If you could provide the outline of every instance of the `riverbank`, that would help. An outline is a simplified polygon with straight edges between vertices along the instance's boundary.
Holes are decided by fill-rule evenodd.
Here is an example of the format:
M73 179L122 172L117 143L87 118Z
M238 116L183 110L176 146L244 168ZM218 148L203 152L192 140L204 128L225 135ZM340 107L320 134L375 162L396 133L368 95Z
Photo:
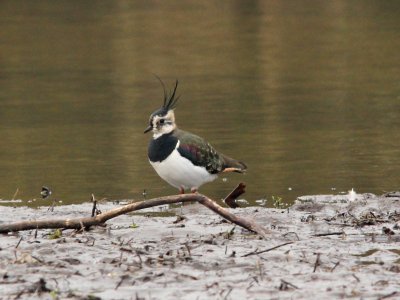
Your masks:
M289 299L336 298L393 299L400 296L400 192L380 196L361 194L352 199L341 196L310 196L300 197L293 206L287 209L256 207L232 209L233 213L253 219L272 231L266 240L222 220L218 215L197 204L171 208L166 207L150 209L143 212L120 216L107 222L107 226L80 233L73 231L35 230L0 236L0 286L2 299L258 299ZM40 218L69 218L89 216L92 208L90 203L80 205L56 206L52 212L46 207L36 209L24 208L0 207L0 221L4 223ZM107 203L98 206L103 211L115 208L117 204Z

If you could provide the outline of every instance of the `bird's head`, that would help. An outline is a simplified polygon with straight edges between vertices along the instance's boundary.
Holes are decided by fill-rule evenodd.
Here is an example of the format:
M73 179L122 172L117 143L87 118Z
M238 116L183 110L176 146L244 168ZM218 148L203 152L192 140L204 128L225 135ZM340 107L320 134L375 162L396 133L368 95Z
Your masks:
M153 137L157 138L164 134L167 134L173 131L176 127L174 112L173 110L176 106L177 101L179 98L179 96L176 96L176 92L178 84L178 80L176 80L175 86L172 92L168 94L162 81L159 79L163 87L164 91L164 99L163 106L151 114L149 120L149 126L145 129L144 134L152 130L153 132Z

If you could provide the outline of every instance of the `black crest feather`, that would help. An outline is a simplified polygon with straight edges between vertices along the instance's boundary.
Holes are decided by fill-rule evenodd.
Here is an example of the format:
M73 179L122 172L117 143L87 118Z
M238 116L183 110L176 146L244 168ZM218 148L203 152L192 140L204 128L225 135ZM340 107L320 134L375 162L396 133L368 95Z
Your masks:
M178 80L176 80L175 85L173 91L168 94L166 90L165 84L163 82L157 75L155 75L156 77L160 82L163 88L164 94L164 99L162 108L168 111L168 110L173 109L176 107L176 104L180 96L176 96L176 92L178 84Z

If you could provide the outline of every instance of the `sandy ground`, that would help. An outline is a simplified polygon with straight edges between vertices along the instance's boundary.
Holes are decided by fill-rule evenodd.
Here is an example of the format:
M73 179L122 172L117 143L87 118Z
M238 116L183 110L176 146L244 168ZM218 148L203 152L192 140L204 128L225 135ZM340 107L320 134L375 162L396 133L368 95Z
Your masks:
M312 196L300 197L294 206L284 210L259 207L238 208L232 212L255 220L272 231L266 240L234 226L200 205L187 205L183 208L155 208L139 214L126 215L110 220L105 227L98 227L82 233L66 230L59 236L50 230L28 231L0 236L0 289L1 299L343 299L400 299L400 192L378 197L370 194L357 195L350 203L345 196ZM51 213L46 206L40 209L0 207L0 223L39 218L81 217L91 215L91 203L82 205L58 206ZM107 203L99 207L103 211L114 208L117 204Z

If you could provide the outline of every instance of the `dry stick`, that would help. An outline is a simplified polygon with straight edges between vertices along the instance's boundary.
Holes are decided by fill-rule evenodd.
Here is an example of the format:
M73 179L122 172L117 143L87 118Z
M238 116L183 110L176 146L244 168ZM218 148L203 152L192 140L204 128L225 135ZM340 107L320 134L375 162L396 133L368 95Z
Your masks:
M97 201L95 198L94 194L91 195L91 200L93 204L92 210L91 217L94 217L96 215Z
M289 286L293 287L294 289L298 289L300 288L295 285L285 280L281 279L281 282L286 285Z
M297 233L295 232L288 232L284 234L281 236L285 237L290 234L294 234L299 242L300 240L300 239Z
M16 246L15 247L16 250L19 246L23 238L24 237L20 237L20 238Z
M19 188L17 188L12 198L12 200L15 200L15 198L17 195L19 191Z
M342 226L347 227L345 226L349 227L353 227L355 226L351 224L341 223L337 223L329 222L328 220L327 224L330 225L338 226Z
M122 275L119 282L117 284L115 288L115 290L117 290L123 282L124 281L129 278L129 275Z
M264 237L269 231L251 220L242 218L231 213L226 209L222 207L212 200L204 195L200 194L185 194L181 195L178 195L162 197L129 204L111 210L100 214L94 217L87 217L71 219L58 219L25 221L14 223L0 225L0 233L5 233L15 231L38 229L62 228L67 229L80 229L82 224L86 227L102 224L108 220L127 213L147 208L161 205L165 205L183 202L190 202L195 201L200 203L229 221L238 225L250 231L252 231Z
M397 295L399 293L396 291L392 292L392 293L379 297L378 300L386 299Z
M231 208L235 208L240 207L236 202L235 200L246 191L245 190L246 185L243 183L239 183L239 184L224 200L225 203Z
M330 272L333 272L335 269L340 263L340 261L339 261L337 262L336 262L334 266L331 268Z
M317 237L329 236L334 235L341 235L346 233L343 231L339 232L333 232L325 233L315 234L312 236Z
M356 279L357 282L360 282L360 279L354 274L351 275Z
M281 247L289 244L293 244L295 242L286 242L286 243L275 246L271 248L265 249L267 250L255 251L251 252L244 255L242 255L242 257L246 257L252 255L262 254L263 253L268 252Z
M317 253L317 257L314 265L313 273L315 273L317 268L320 264L320 253Z
M53 212L54 210L55 205L56 203L56 199L54 199L51 206L49 207L47 211Z

